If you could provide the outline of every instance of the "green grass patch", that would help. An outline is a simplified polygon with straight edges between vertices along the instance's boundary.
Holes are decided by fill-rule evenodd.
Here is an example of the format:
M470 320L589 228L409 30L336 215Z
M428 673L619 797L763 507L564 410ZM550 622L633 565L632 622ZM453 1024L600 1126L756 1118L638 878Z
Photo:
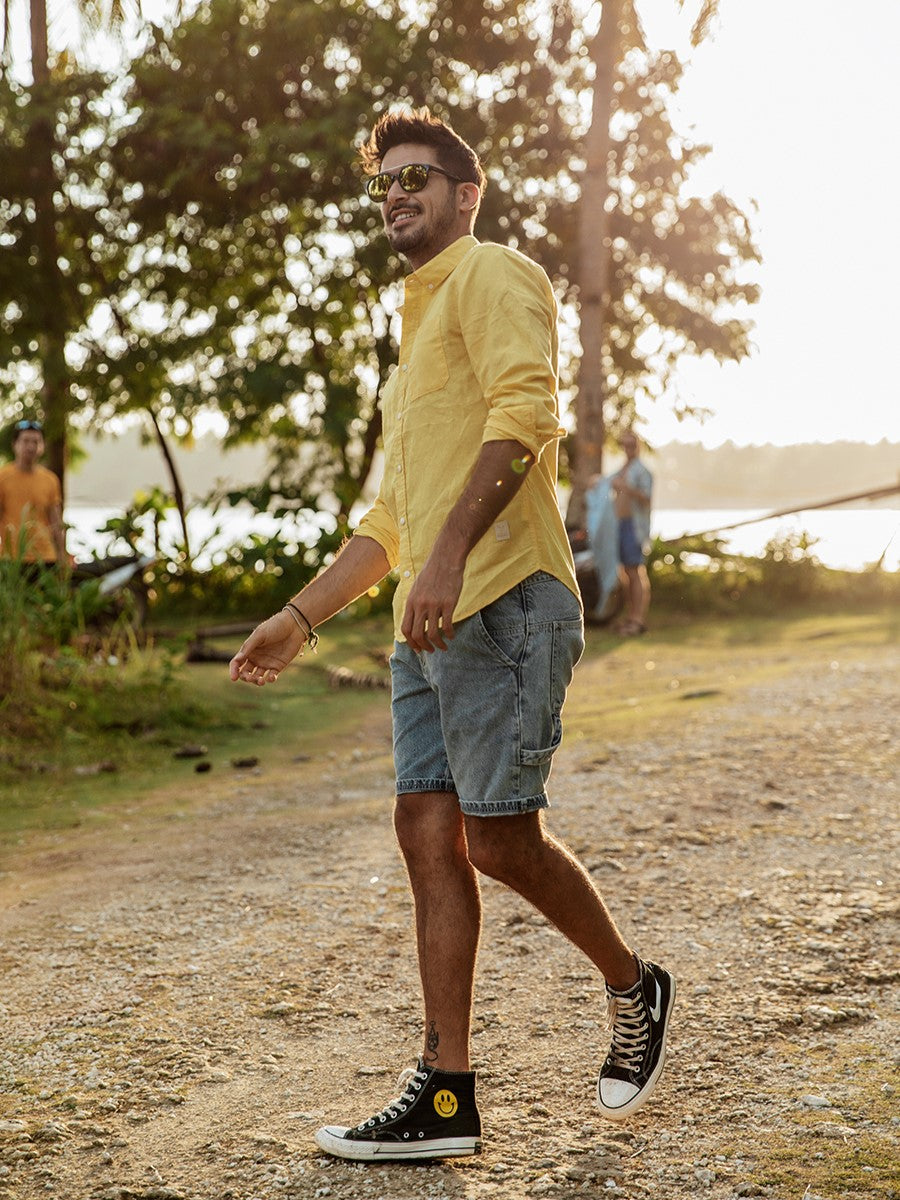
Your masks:
M373 660L369 651L384 651L391 646L390 624L383 618L365 621L337 620L330 624L316 654L308 654L284 672L277 684L259 688L230 682L226 663L185 663L180 644L137 652L123 664L87 663L66 654L44 663L42 689L26 718L17 713L11 696L0 713L5 720L4 750L0 758L0 844L14 842L27 831L71 828L128 808L148 793L169 794L174 804L195 792L208 777L211 784L237 759L256 757L268 767L288 764L293 757L325 754L338 736L348 735L375 706L387 707L387 691L332 688L325 671L332 665L387 678L387 669ZM202 759L176 759L175 753L187 744L205 748ZM241 638L218 643L221 649L236 650ZM198 761L210 763L209 776L196 773Z
M596 760L626 740L681 727L688 734L694 717L712 708L728 704L740 691L790 674L799 666L819 663L828 670L846 653L878 653L879 649L896 643L900 629L900 619L894 609L858 614L823 614L789 619L770 617L673 618L667 613L656 614L649 634L624 640L606 629L588 628L585 653L567 699L564 715L566 748Z
M785 1056L809 1070L815 1081L803 1089L836 1097L833 1109L801 1110L794 1115L795 1131L770 1135L755 1150L759 1165L753 1177L758 1184L775 1189L778 1196L802 1196L807 1188L813 1193L850 1200L876 1200L896 1196L900 1185L900 1168L892 1119L896 1116L896 1097L900 1083L897 1068L890 1055L876 1045L854 1039L850 1033L835 1044L806 1046L793 1052L785 1045ZM801 1092L795 1081L792 1091Z
M184 805L186 797L213 792L234 760L257 756L266 770L289 768L295 758L324 756L342 738L351 744L361 723L379 711L387 717L387 691L332 688L325 671L331 665L385 678L389 672L372 655L386 655L393 642L388 615L363 619L345 615L326 625L319 649L285 671L277 684L259 688L229 682L226 663L184 663L186 636L163 639L152 651L136 651L123 664L87 663L67 651L44 663L37 706L20 721L14 694L0 708L4 750L0 754L0 845L14 843L28 830L58 830L119 816L155 795L163 806ZM790 619L751 617L684 618L659 612L647 636L623 640L608 631L592 629L566 707L566 750L595 759L624 741L676 726L689 732L693 716L728 702L740 689L786 674L802 663L839 661L843 651L876 651L896 640L900 620L893 610L856 614L826 614ZM198 776L195 760L173 757L186 742L205 746L211 773ZM233 653L240 636L212 644Z

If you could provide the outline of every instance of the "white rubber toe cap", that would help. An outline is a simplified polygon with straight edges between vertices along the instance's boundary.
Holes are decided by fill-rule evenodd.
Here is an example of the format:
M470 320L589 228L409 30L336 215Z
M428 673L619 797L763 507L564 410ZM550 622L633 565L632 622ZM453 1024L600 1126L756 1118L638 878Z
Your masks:
M639 1090L635 1085L627 1081L615 1079L605 1079L600 1082L599 1093L600 1106L611 1115L615 1115L619 1111L625 1109L633 1101Z

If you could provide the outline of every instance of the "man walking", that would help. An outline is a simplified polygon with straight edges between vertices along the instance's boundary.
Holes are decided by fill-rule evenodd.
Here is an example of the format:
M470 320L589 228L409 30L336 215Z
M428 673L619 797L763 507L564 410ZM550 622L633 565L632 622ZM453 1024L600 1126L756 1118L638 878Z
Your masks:
M630 430L621 435L620 445L627 458L621 469L612 477L611 484L618 526L618 553L625 584L626 604L626 616L618 631L625 636L633 636L645 633L651 593L650 583L645 564L645 552L650 536L650 518L653 478L651 473L640 459L640 443L636 434Z
M396 568L395 647L391 662L396 798L394 825L413 893L424 1011L422 1057L403 1075L401 1094L376 1114L354 1125L326 1126L315 1135L321 1149L355 1160L421 1159L472 1154L481 1148L481 1128L468 1054L474 973L481 926L478 873L500 880L528 900L586 954L605 977L613 1041L599 1073L597 1099L607 1117L622 1120L646 1102L661 1073L676 984L668 971L639 959L625 943L584 868L542 824L551 759L562 738L561 711L572 671L583 649L582 615L568 542L557 504L557 306L548 278L534 263L511 249L477 242L472 233L485 178L476 154L449 126L422 110L384 115L361 150L369 197L380 205L387 238L413 269L406 281L400 361L383 390L385 470L379 495L347 544L327 569L249 637L230 664L231 679L266 685L315 637L314 629Z

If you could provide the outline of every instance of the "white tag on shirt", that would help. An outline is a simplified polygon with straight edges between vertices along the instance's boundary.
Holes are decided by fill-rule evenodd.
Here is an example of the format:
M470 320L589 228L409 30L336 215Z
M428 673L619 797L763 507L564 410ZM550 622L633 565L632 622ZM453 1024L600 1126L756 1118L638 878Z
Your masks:
M495 533L495 537L497 541L505 541L510 539L510 530L508 522L504 520L496 523L494 527Z

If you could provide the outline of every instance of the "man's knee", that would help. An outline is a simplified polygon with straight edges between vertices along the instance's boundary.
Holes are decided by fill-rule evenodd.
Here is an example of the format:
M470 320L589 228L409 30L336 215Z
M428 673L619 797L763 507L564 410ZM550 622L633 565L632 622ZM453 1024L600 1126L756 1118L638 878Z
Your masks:
M469 862L482 874L508 884L520 880L534 862L544 837L540 814L535 812L505 817L466 817L466 830Z
M462 814L459 809L457 797L451 793L410 793L397 796L394 811L394 828L401 851L408 862L424 855L429 855L433 858L464 853L464 834Z

